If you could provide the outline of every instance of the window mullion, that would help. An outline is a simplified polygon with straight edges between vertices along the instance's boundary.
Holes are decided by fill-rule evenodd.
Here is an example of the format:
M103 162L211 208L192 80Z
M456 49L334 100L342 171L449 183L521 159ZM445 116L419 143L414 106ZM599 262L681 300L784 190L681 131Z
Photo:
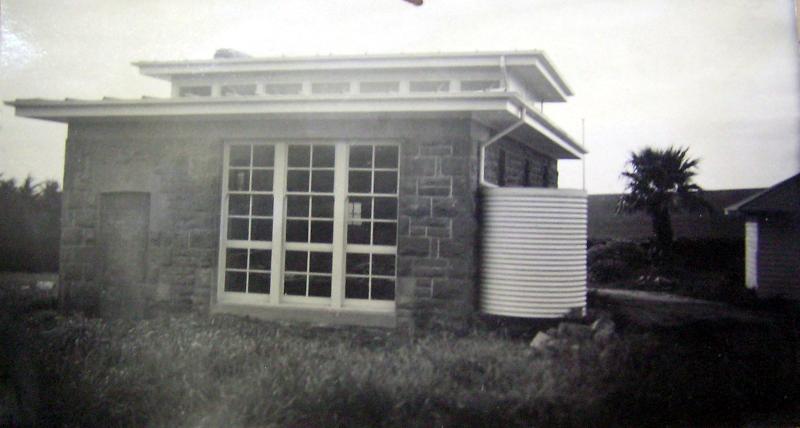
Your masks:
M227 236L228 211L229 185L228 181L229 177L229 145L224 145L223 150L223 165L221 203L220 230L220 241L218 258L217 297L222 296L224 291L225 273L226 264Z
M332 266L331 293L331 304L333 308L341 308L344 300L345 267L345 242L347 199L347 178L348 146L344 143L336 143L335 148L334 197L334 210Z
M254 203L252 194L247 195L248 201L248 242L252 242L252 233L254 226L253 217L253 205ZM252 192L253 188L253 181L254 147L251 143L250 147L250 159L248 173L248 191ZM250 253L251 251L248 247L247 254L247 259L246 266L247 272L245 278L245 293L249 293L249 284L250 276L249 272L250 266Z
M285 245L284 238L284 234L286 207L286 187L287 165L287 153L288 151L286 143L275 143L273 182L273 225L271 271L270 298L270 304L279 304L283 290L282 287L284 272L284 266L283 262Z

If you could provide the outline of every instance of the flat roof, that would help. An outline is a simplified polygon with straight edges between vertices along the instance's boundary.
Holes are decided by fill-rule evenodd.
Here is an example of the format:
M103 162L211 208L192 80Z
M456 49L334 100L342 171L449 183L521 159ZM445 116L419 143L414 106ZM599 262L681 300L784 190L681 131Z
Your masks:
M560 159L577 159L587 152L582 146L544 116L526 104L519 94L508 92L478 93L405 94L389 97L378 94L362 94L347 96L263 96L239 97L163 98L81 100L73 99L57 100L35 99L20 99L4 103L13 106L18 116L61 122L93 120L107 120L125 118L145 120L176 118L224 118L261 117L272 119L308 116L312 117L341 118L406 117L412 118L467 117L494 129L502 129L513 123L522 120L526 126L521 126L511 134L512 138L535 145L537 150Z
M195 60L161 61L139 61L134 63L143 75L169 80L178 77L201 75L237 74L290 71L351 70L473 69L489 68L495 69L504 67L517 74L527 82L543 85L549 89L543 96L545 101L564 101L567 96L574 94L543 51L535 50L529 51L512 51L445 53L411 53L311 56L236 57Z

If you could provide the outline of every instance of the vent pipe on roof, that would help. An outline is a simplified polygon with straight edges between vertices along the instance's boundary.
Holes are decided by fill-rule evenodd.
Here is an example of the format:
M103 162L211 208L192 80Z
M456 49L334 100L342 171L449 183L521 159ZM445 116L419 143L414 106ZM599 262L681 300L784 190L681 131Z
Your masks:
M503 90L507 92L509 91L508 82L509 81L508 77L508 73L506 65L506 59L505 55L501 55L500 58L500 67L503 77Z
M251 56L247 54L237 50L228 48L222 48L215 51L214 59L220 59L241 58L251 58Z

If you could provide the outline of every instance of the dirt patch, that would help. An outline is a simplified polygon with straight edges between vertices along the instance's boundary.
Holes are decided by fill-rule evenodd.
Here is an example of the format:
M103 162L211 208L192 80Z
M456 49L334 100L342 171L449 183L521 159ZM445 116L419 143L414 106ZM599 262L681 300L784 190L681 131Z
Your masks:
M662 293L637 290L605 289L592 289L589 294L590 303L592 307L613 313L615 317L625 322L643 328L674 327L693 324L699 322L730 322L753 323L767 323L774 320L774 316L767 312L757 311L738 308L728 304Z

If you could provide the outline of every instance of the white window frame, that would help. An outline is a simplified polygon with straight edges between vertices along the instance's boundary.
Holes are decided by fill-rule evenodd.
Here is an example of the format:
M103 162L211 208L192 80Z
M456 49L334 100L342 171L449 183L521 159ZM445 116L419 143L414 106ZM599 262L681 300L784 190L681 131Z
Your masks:
M334 186L332 195L334 199L333 228L333 238L331 243L316 243L310 242L311 228L309 223L308 242L290 242L285 240L285 233L282 234L282 247L279 251L282 255L287 251L316 252L331 253L334 260L337 247L342 244L336 242L341 238L336 235L337 229L343 227L340 220L341 215L337 216L337 182L339 178L336 173L336 162L340 156L339 144L322 141L312 141L281 144L281 164L284 169L282 173L284 177L288 177L288 150L290 145L306 145L310 146L319 145L334 146ZM281 275L278 279L281 287L280 302L287 303L294 303L302 305L326 305L331 306L334 302L333 292L335 285L335 261L332 261L331 282L331 297L300 296L288 295L283 294L282 288L285 271L285 263L280 265ZM283 206L283 212L286 213L288 191L285 184L280 188L275 187L273 191L279 191ZM309 192L299 192L304 195L311 196L330 196L329 192L314 192L311 188L311 178L309 184ZM289 217L287 212L280 220L283 229ZM310 157L308 171L313 171L313 162ZM310 276L310 260L306 268L306 275ZM307 219L313 219L310 206ZM278 159L276 155L276 164Z
M390 145L400 148L399 141L383 141L361 140L356 141L324 140L282 140L278 141L262 140L226 140L223 145L222 189L220 207L220 231L217 286L217 302L265 306L298 307L325 309L388 312L395 311L397 295L397 237L394 246L358 244L346 244L348 215L348 179L350 147L367 145L371 146ZM333 145L335 149L334 182L334 214L332 243L302 243L286 242L285 235L287 197L286 184L288 165L288 151L289 145L316 144ZM230 147L236 145L272 145L274 149L273 180L273 220L272 241L236 241L227 239L228 219L230 156ZM346 255L348 251L366 254L390 254L395 256L395 300L345 299ZM332 252L331 297L288 296L283 294L284 264L284 255L287 250ZM272 251L269 294L231 292L225 291L226 252L228 248L268 249ZM372 194L371 197L392 196L399 199L400 162L401 158L398 153L396 194ZM394 223L396 229L399 223L399 211Z
M265 144L247 141L234 141L224 144L223 157L222 195L221 202L220 239L218 263L218 286L217 297L220 302L243 304L266 304L273 300L275 280L275 258L274 244L276 236L275 225L276 194L274 194L275 184L278 175L277 167L277 153L274 154L272 170L273 174L273 214L272 218L273 230L272 241L231 240L227 239L229 214L228 210L230 194L260 194L252 190L252 148L248 191L239 193L235 191L231 193L229 189L230 161L230 147L239 144L246 144L252 146ZM272 255L270 270L270 293L266 294L258 293L242 293L225 291L226 251L229 248L270 250ZM252 203L249 211L252 213ZM263 195L271 192L264 191Z
M367 244L345 244L343 256L349 253L389 255L395 256L395 299L391 301L380 300L348 299L342 296L342 303L345 308L371 308L394 309L396 299L397 281L397 237L394 246ZM382 193L356 193L352 197L367 197L371 198L380 197L394 197L399 199L400 171L400 158L398 150L397 180L394 194ZM348 148L358 146L395 146L399 148L399 144L388 142L381 142L368 141L364 142L355 142L349 145ZM371 205L372 212L370 213L371 237L375 222L381 223L374 218L374 201ZM371 171L395 171L395 168L385 168L375 167L374 152L373 157ZM345 229L350 220L349 216L350 211L345 209ZM350 199L350 194L345 183L346 200L346 209ZM399 205L398 207L398 218L394 221L396 228L399 224ZM350 167L348 163L346 170L349 176ZM349 150L346 160L349 162ZM376 277L370 273L369 278ZM363 170L361 167L354 170ZM341 289L344 291L344 282Z

